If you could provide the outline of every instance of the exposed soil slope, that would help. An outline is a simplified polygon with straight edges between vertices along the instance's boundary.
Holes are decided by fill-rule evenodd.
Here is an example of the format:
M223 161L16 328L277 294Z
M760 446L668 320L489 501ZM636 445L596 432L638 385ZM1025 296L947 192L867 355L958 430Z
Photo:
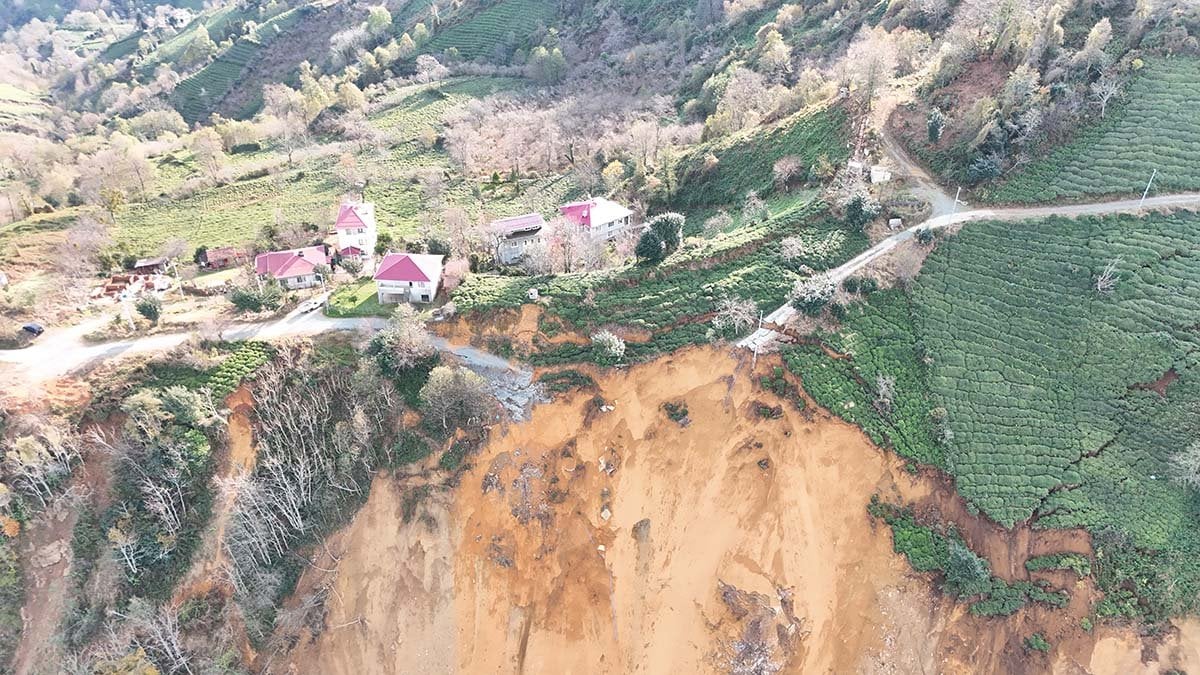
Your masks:
M331 583L324 631L303 636L291 654L276 659L297 672L348 673L536 672L593 673L729 672L734 663L763 658L791 673L1000 672L1110 673L1200 665L1195 625L1146 650L1133 634L1098 628L1090 634L1078 626L1094 595L1090 585L1062 577L1052 581L1073 588L1073 603L1064 611L1032 608L1006 620L980 620L937 592L892 551L888 529L873 526L864 509L872 493L910 501L961 524L971 545L988 554L998 574L1021 578L1026 555L1054 550L1087 550L1087 541L1074 532L1009 532L972 520L947 482L908 474L893 457L871 446L857 430L822 413L808 415L788 408L778 421L758 418L753 403L771 396L754 387L748 363L716 349L696 349L617 373L595 374L611 411L598 408L585 396L538 407L531 422L498 431L454 489L427 491L413 510L413 479L380 478L355 521L331 540L324 555L301 581L301 589ZM1026 654L1021 641L1040 631L1055 645L1050 656ZM689 407L686 427L669 419L660 406L681 400Z

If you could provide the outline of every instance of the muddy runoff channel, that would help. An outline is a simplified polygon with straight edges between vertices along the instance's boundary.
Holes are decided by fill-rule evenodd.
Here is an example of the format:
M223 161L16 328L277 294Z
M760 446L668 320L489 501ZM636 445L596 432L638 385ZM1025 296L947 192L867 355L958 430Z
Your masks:
M500 427L452 485L432 485L413 476L378 476L367 502L351 523L332 537L298 586L297 596L316 588L329 589L322 625L307 629L289 652L270 659L273 673L656 673L677 672L900 673L1131 673L1200 668L1200 629L1188 622L1152 643L1117 627L1080 628L1094 594L1089 581L1060 580L1072 591L1072 604L1061 611L1032 607L1006 619L979 619L939 592L893 551L890 530L871 521L865 509L872 495L913 502L950 520L970 518L948 482L931 475L911 475L894 456L871 445L859 430L810 405L803 411L787 406L779 419L763 419L757 405L780 403L759 387L748 356L716 348L694 348L620 371L592 372L599 387L529 408L532 375L480 354L473 367L515 373L510 404L526 410L527 420ZM964 522L967 537L1006 577L1024 572L1015 559L1061 546L1087 546L1077 533L1014 531ZM1021 643L1038 631L1053 645L1049 654L1026 652ZM663 404L686 405L686 418L676 421L665 413ZM757 366L764 373L775 364L763 358Z

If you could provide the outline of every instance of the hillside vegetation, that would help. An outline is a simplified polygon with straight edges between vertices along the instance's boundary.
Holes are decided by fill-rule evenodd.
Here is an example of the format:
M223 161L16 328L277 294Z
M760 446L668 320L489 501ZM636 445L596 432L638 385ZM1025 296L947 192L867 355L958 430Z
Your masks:
M248 68L261 58L262 53L274 40L287 39L287 35L304 21L321 12L315 8L305 5L275 16L257 28L252 35L241 38L196 74L179 83L173 94L174 105L187 122L193 123L202 119L237 87L245 86L245 75ZM247 116L257 110L255 106L239 116Z
M228 184L202 188L193 194L135 204L118 213L114 238L132 251L150 252L185 227L188 239L213 246L253 241L262 226L282 221L318 224L332 216L331 209L350 186L337 176L343 151L355 158L356 172L371 179L365 197L377 203L382 231L400 238L417 232L421 215L429 205L415 171L431 169L449 172L450 160L444 151L424 147L417 139L422 130L438 128L445 113L468 100L519 86L518 81L492 78L468 78L427 85L417 85L394 93L391 101L369 117L369 123L388 138L383 148L335 147L304 163L303 168L289 168L279 152L262 152L243 160L249 166L267 163L278 167L278 172L256 177L254 169ZM485 209L506 215L526 209L530 199L546 207L566 199L575 189L570 180L551 178L527 181L520 196L509 190L492 191L482 200L474 194L472 181L457 177L447 182L444 199L475 214ZM165 159L160 177L170 179L172 159ZM185 160L184 175L199 169Z
M462 58L475 59L495 56L499 47L505 52L499 58L504 59L517 41L526 37L539 27L548 27L556 15L556 3L539 0L502 0L497 3L481 9L471 16L436 33L427 45L427 52L441 53L454 48Z
M1200 98L1200 58L1174 58L1151 62L1134 80L1125 95L1127 102L1118 109L1110 111L1106 119L1081 131L1076 138L1023 170L990 193L995 200L1003 202L1047 202L1060 199L1079 199L1090 196L1142 194L1153 171L1158 169L1151 194L1200 190L1200 110L1196 105Z

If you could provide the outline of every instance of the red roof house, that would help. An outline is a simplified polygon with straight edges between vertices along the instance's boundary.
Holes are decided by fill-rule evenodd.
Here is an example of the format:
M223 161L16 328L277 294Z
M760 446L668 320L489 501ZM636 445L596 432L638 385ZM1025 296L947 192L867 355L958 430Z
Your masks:
M358 228L374 229L376 224L374 204L370 202L358 202L356 203L345 203L340 206L335 225L335 230L360 229Z
M320 281L316 267L329 265L329 259L324 246L311 246L304 248L264 253L255 257L255 269L258 274L279 280L286 288L304 288L314 286Z
M374 277L378 291L379 303L414 302L430 302L436 295L441 281L443 256L439 255L390 253L379 264Z
M631 210L617 203L602 197L594 197L584 201L571 203L560 206L559 211L567 220L581 227L588 228L595 239L611 239L630 224Z
M336 247L340 255L345 258L354 258L365 261L375 250L377 243L376 221L374 204L369 202L357 202L341 204L335 224L335 231L337 239Z
M202 261L205 267L214 268L222 268L234 264L239 264L247 259L246 251L240 248L231 246L229 247L220 247L207 249L204 253Z

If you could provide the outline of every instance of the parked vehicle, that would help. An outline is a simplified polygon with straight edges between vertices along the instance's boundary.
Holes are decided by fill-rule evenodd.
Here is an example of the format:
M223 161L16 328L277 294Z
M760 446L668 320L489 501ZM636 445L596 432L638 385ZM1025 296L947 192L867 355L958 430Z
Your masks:
M22 330L30 334L35 337L39 336L44 333L45 329L42 325L35 323L29 323L22 326Z

